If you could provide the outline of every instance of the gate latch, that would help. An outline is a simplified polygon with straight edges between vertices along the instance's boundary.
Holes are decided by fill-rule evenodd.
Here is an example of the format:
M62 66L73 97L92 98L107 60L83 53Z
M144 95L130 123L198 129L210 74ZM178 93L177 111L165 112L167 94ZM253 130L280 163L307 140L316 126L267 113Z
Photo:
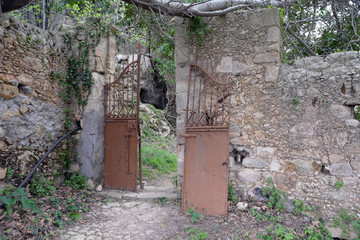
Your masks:
M137 130L136 129L136 121L129 121L128 124L128 130L129 132Z
M229 160L227 159L226 161L221 164L224 166L227 164L228 164Z
M196 135L192 134L180 134L179 137L189 138L190 137L196 137Z

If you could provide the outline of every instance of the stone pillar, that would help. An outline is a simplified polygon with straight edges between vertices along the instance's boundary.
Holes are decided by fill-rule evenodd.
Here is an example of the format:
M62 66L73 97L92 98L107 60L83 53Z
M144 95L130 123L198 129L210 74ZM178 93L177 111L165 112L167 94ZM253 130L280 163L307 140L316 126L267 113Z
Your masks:
M105 83L113 81L114 77L115 67L116 41L114 35L109 35L111 36L101 38L99 43L95 50L95 56L90 56L91 68L93 71L92 76L94 83L88 101L88 103L84 110L81 121L82 125L82 130L79 137L78 148L78 156L80 163L80 173L92 179L96 183L98 184L103 182L104 142L104 87Z

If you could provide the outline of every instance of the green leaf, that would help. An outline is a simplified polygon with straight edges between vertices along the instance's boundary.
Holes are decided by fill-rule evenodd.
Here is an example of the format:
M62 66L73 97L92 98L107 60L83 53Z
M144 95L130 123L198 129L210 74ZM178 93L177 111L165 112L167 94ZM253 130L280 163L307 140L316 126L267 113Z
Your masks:
M23 197L23 196L27 197L28 195L28 194L25 189L26 188L18 188L13 192L12 196L19 197Z
M69 218L74 220L77 221L81 220L82 219L82 215L79 213L77 213L73 212L68 215Z
M33 200L26 198L28 197L23 197L22 196L21 201L23 208L31 210L37 213L41 214L42 212L40 208L36 206L35 202Z

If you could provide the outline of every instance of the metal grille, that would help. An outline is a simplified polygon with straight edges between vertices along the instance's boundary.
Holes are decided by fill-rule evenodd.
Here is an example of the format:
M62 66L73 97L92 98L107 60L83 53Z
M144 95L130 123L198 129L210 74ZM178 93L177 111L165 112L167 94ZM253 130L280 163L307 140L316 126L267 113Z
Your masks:
M228 127L230 123L231 91L231 87L232 83L228 82L221 82L212 77L203 67L196 64L190 64L190 70L188 86L188 95L186 113L186 127Z
M138 118L139 100L140 96L137 90L140 86L140 74L139 70L140 64L140 47L138 47L139 53L136 55L129 56L126 60L122 60L119 64L119 75L116 81L105 85L105 119L115 119L134 118Z

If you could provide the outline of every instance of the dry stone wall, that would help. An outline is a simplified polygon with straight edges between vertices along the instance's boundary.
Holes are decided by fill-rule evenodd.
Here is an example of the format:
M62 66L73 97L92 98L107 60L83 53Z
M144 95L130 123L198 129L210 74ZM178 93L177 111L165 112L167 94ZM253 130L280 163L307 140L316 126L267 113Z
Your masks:
M280 57L281 38L279 12L276 8L253 11L238 11L222 17L211 18L208 22L213 31L202 39L203 46L193 44L186 31L186 22L178 22L175 33L176 43L176 61L177 131L178 135L184 133L187 84L190 64L197 58L199 63L209 63L212 74L220 80L233 82L232 107L231 111L229 178L243 196L254 196L254 188L264 186L267 178L271 176L278 188L289 193L290 198L302 199L318 207L317 215L326 218L332 217L341 207L359 212L360 184L359 154L360 150L360 122L355 119L354 106L360 105L360 59L359 54L352 52L331 54L325 58L314 57L298 60L292 65L281 64ZM184 153L184 138L178 138L177 142L179 183L182 183ZM337 179L345 184L340 189L333 185Z
M58 31L45 31L31 25L12 18L8 18L0 22L0 145L0 170L10 167L15 170L15 174L27 174L34 165L59 138L64 135L66 131L64 127L65 119L64 111L70 106L65 106L60 96L61 88L58 77L53 77L53 73L61 75L65 78L68 73L68 58L73 57L79 42L72 42L72 50L65 45L63 33L76 34L78 41L84 36L87 27L92 28L91 24L82 28L80 32L76 27L63 24L57 27ZM97 183L101 183L103 177L104 145L104 83L113 81L115 69L115 39L112 34L104 35L104 33L94 51L90 50L89 62L92 73L93 86L85 107L76 106L76 99L71 106L73 121L81 121L82 129L75 137L77 141L76 148L78 161L70 166L70 172L78 172L92 179ZM50 154L48 158L41 167L41 171L52 180L54 173L62 171L63 164L57 152L65 151L66 146L64 143L58 150Z
M11 166L17 173L26 174L34 164L62 134L63 128L64 110L61 104L61 100L58 95L60 84L50 78L51 73L57 71L67 71L67 60L60 55L64 52L61 33L49 31L44 31L32 25L11 18L0 21L0 38L2 42L0 46L0 160L0 168ZM56 164L48 168L55 170L61 168L61 164ZM48 157L53 160L57 158L55 153ZM48 161L49 165L54 161Z

